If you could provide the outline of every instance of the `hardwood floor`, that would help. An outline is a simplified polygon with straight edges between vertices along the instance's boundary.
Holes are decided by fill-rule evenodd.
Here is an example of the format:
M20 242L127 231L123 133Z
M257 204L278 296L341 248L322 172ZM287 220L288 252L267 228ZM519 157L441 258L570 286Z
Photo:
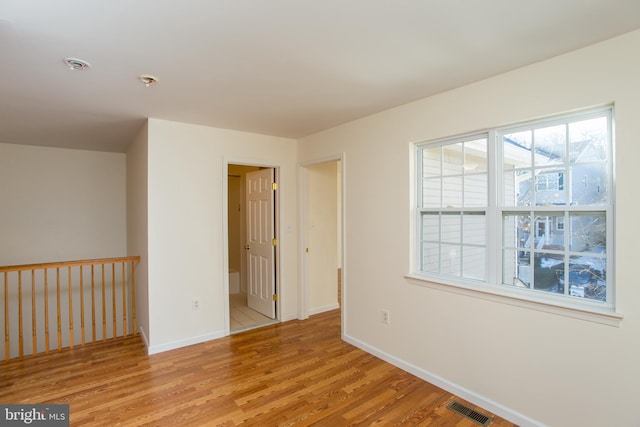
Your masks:
M267 326L216 340L150 356L138 336L68 350L0 363L0 403L48 403L69 404L71 426L135 426L140 425L169 426L349 426L392 425L473 427L479 425L447 409L454 396L340 340L340 310L315 315L307 321L293 321ZM496 416L491 425L497 427L514 425ZM484 414L488 412L457 399Z

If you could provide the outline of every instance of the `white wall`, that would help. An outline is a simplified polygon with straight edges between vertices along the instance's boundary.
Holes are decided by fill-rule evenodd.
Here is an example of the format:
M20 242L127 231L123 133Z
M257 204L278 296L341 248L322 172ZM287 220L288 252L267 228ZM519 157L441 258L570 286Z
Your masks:
M228 297L225 286L228 257L226 253L227 237L222 225L226 219L227 163L279 166L280 182L279 226L281 230L279 245L281 263L280 280L280 318L284 320L295 318L297 310L297 291L296 186L295 179L296 141L288 139L158 120L150 118L148 152L149 298L150 352L160 351L223 336L228 319L223 304ZM192 311L192 298L200 298L201 310Z
M342 161L338 161L337 164L336 195L337 197L337 236L336 238L338 243L337 254L337 264L338 268L342 269L342 259L343 255L342 250L342 237L343 233L342 216L342 202L343 198L342 191Z
M0 222L2 226L0 250L0 265L7 265L126 256L126 239L125 154L6 144L0 144Z
M307 167L307 222L306 227L308 252L307 256L307 276L309 292L308 303L308 314L314 314L338 308L338 282L337 278L338 260L338 174L337 161Z
M637 124L640 111L640 31L362 119L301 139L298 149L300 163L310 162L344 150L348 159L345 171L346 194L345 247L345 337L349 340L521 424L563 426L637 426L638 419L634 410L640 386L640 289L637 278L637 243L640 239L636 218L640 205L637 190L640 144ZM617 310L625 316L619 328L411 284L404 279L410 265L411 173L410 143L469 132L615 101L616 137L616 261L615 266ZM391 325L381 325L380 310L385 307L391 311Z
M138 330L142 333L145 341L149 346L149 311L148 272L148 198L147 194L148 182L147 178L148 170L147 162L148 150L148 127L146 123L129 147L126 155L127 181L127 247L128 255L139 255L142 259L136 266L136 314Z
M126 256L125 155L121 154L22 145L0 144L0 242L0 266ZM44 299L42 294L44 276L38 271L35 281L36 293L31 295L31 276L23 277L22 331L26 338L32 327L31 302L33 296L38 307L43 307ZM18 320L19 314L17 287L17 274L10 274L8 278L10 299L9 318L10 352L12 357L18 356ZM45 330L42 310L37 313L37 346L40 352L45 350ZM73 293L75 325L80 325L80 293L76 287ZM55 299L49 294L49 323L55 325ZM61 312L64 320L69 312L66 291L61 303ZM69 346L69 331L63 327L61 334L61 346ZM30 354L33 350L30 338L24 341L25 354ZM76 327L74 337L76 343L81 342L81 328ZM60 271L61 283L67 284L67 270ZM50 348L57 348L57 340L53 336L48 339ZM55 277L55 270L48 272L50 290ZM2 342L5 328L3 314L0 324ZM78 284L78 269L73 269L74 285ZM98 340L102 337L102 328L97 329ZM86 286L85 297L86 302L90 291ZM86 305L85 316L89 314L89 305ZM110 321L108 336L112 334ZM89 340L89 327L85 336Z

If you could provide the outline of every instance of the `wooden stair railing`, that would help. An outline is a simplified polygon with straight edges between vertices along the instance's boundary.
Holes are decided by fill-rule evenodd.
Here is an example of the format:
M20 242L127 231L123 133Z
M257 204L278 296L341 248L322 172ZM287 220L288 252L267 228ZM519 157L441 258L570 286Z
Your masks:
M67 347L73 348L76 343L84 344L137 333L135 294L135 264L141 260L139 256L20 265L0 267L0 280L3 286L3 303L0 309L4 312L0 319L4 336L4 360L50 351L53 339L50 335L51 323L55 324L57 337L55 345L58 350ZM25 331L28 336L30 330L31 339L25 339ZM90 329L85 320L90 317Z

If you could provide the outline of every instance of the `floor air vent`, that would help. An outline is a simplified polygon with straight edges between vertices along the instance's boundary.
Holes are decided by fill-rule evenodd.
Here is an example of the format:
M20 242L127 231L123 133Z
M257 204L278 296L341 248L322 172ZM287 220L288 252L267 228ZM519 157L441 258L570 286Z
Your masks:
M491 417L482 414L456 401L452 401L447 407L449 409L483 426L488 426L491 421Z

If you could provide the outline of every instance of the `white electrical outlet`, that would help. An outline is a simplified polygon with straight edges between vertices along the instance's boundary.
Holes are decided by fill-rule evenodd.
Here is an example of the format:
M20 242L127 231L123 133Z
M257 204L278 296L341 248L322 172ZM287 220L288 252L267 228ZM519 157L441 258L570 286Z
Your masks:
M385 309L384 309L382 310L381 311L381 322L385 324L390 324L390 311Z
M198 298L194 298L192 301L192 308L195 312L196 311L200 309L200 299Z

